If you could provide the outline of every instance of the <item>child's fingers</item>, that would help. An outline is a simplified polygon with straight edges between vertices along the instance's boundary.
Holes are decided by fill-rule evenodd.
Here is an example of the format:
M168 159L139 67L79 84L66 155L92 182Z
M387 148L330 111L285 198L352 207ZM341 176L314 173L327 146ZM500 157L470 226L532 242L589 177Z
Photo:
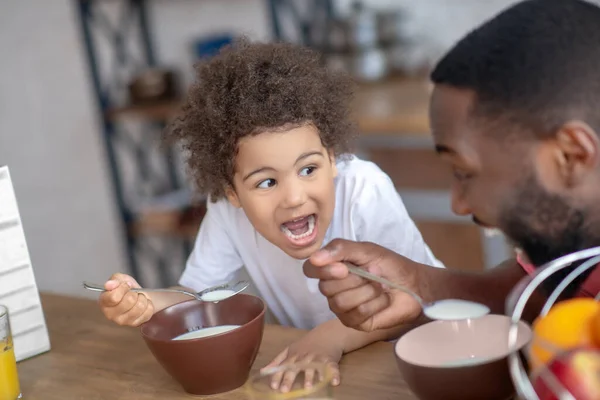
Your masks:
M109 280L105 283L104 288L109 291L116 289L120 284L121 283L117 280L112 279L110 280Z
M299 368L293 368L285 373L281 382L280 391L285 393L291 390L297 377L300 370L301 365L305 363L309 363L315 359L315 354L308 354L302 357L295 358L289 362L293 365L295 363ZM315 373L314 369L310 368L303 369L304 375L304 387L309 388L313 386Z
M292 369L285 372L281 381L280 390L281 392L286 393L290 391L298 374L297 371L296 371Z
M154 309L152 301L146 296L142 294L138 294L140 298L134 310L130 311L132 314L130 318L135 318L128 324L131 326L136 327L148 321L152 317L154 313ZM141 311L140 315L136 317L136 314L131 312L133 311L137 311L138 306Z
M284 373L282 372L278 372L274 374L273 374L270 385L273 390L277 390L280 389Z
M281 371L274 374L271 380L271 388L275 390L279 390L283 392L289 391L289 387L286 389L284 382L285 377L288 372ZM294 355L281 361L278 365L285 364L292 364L296 362L297 357L298 356Z
M315 373L316 371L312 368L307 368L304 372L305 378L304 387L308 389L312 387L314 383Z
M111 276L110 280L115 280L119 282L123 282L127 283L129 287L134 288L140 288L139 284L134 278L129 275L120 273L116 273Z
M120 304L124 297L130 290L129 286L125 283L120 283L119 286L112 290L104 292L99 296L99 301L102 307L114 307Z
M333 386L337 386L340 384L341 380L341 376L339 368L339 364L335 362L331 362L327 363L326 368L328 369L332 376L332 381L331 381ZM321 379L323 378L322 376Z
M133 310L137 307L142 307L138 303L143 300L142 297L146 297L136 292L128 291L124 296L122 300L115 311L119 314L125 314L132 310Z
M280 365L288 356L289 352L289 348L286 348L274 358L271 362L261 369L262 372L268 368L274 367Z
M149 301L147 297L141 294L134 292L129 292L126 296L126 298L134 298L132 307L130 309L120 313L120 315L116 316L114 320L118 325L134 326L135 321L141 318L146 311L148 307ZM127 304L132 303L128 299ZM122 310L126 310L123 307Z
M314 361L325 364L325 371L318 371L318 381L322 381L325 377L324 374L329 374L331 377L331 384L334 386L338 386L340 383L340 374L338 362L330 361L326 358L315 358ZM307 368L305 372L305 387L310 388L315 382L315 376L317 373L317 371L313 369ZM310 362L310 359L306 360Z
M150 320L152 317L154 313L154 308L153 304L150 299L149 301L148 299L148 305L145 311L144 311L142 315L132 322L132 326L136 327Z

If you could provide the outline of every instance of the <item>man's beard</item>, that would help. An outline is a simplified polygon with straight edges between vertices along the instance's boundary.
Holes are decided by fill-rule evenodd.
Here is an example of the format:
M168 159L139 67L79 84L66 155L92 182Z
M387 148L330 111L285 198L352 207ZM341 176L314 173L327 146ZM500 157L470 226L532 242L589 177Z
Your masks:
M510 207L505 207L500 214L500 226L506 235L518 246L524 251L530 261L537 267L555 259L576 251L600 245L600 234L589 229L590 221L586 221L586 213L583 209L570 205L565 198L547 192L534 177L530 176L524 180L517 188L514 202ZM543 284L547 290L552 290L576 265L556 273ZM590 271L574 281L565 295L572 295L576 289L589 274Z

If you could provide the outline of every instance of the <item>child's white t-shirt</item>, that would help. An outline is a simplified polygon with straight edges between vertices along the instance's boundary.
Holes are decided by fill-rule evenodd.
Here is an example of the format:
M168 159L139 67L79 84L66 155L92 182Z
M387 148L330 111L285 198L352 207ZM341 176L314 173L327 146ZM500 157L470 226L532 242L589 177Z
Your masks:
M303 273L303 260L295 260L257 233L242 210L232 206L228 201L223 199L215 203L207 202L207 212L203 220L193 249L179 283L197 291L235 279L236 271L245 266L255 285L271 311L281 324L309 330L336 316L330 311L326 298L318 291L318 280L307 278ZM368 241L381 245L415 261L443 268L442 263L434 257L409 215L390 178L376 164L353 157L352 159L338 162L338 175L335 179L336 202L332 219L325 236L324 245L336 238L358 241Z

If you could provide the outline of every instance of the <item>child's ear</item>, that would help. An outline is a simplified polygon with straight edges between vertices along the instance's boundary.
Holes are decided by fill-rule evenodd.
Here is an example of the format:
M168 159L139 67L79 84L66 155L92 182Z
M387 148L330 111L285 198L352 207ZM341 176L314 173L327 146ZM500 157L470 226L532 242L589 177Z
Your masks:
M228 200L234 207L238 208L242 207L239 201L239 199L233 187L229 186L225 189L225 193Z
M336 177L338 173L337 167L335 154L330 149L329 154L329 158L331 165L332 169L333 177Z

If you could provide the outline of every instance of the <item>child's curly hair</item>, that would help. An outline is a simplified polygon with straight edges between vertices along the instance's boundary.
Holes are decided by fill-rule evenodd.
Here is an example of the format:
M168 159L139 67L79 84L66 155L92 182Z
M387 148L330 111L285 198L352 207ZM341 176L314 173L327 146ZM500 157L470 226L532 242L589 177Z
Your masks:
M188 168L200 192L215 201L224 197L226 187L232 184L238 143L241 138L265 132L291 128L309 123L318 129L323 145L337 156L349 152L356 129L349 117L354 82L347 75L329 70L321 62L319 53L298 45L282 43L251 43L245 37L221 50L219 54L207 61L196 65L196 81L190 88L183 110L183 115L172 123L166 133L167 141L180 141L186 153Z

